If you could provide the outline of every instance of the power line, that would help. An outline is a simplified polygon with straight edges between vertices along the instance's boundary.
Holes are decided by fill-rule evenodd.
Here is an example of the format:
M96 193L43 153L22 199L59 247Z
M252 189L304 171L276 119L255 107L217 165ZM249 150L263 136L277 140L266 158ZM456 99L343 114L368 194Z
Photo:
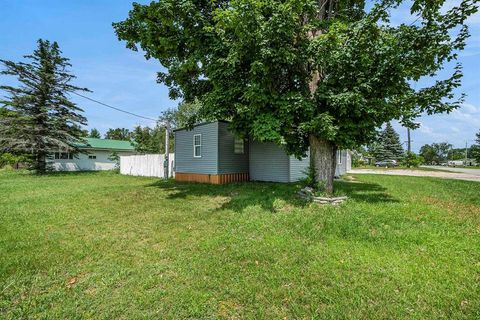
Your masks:
M74 92L70 92L76 95L84 98L91 101L101 105L112 109L117 111L121 112L140 118L157 122L158 121L157 119L153 119L145 116L140 115L112 106L97 100L93 99L81 94Z

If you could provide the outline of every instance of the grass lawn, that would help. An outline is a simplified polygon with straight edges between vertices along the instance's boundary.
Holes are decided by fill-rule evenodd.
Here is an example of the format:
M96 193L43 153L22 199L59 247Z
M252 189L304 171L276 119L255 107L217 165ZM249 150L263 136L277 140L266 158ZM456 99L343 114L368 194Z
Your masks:
M184 184L106 173L61 174L38 177L22 173L0 172L0 319L75 319L85 318L106 319L154 318L159 319L284 319L480 319L480 183L429 178L369 175L358 175L355 182L336 182L337 189L351 198L339 207L309 205L293 196L297 186L284 184L248 183L223 186Z
M383 170L381 171L390 170L404 170L425 171L433 171L448 172L452 172L440 167L439 168L423 167L422 166L418 167L407 167L403 166L391 167L378 167L371 165L367 165L369 166L362 166L351 168L354 169L364 169Z

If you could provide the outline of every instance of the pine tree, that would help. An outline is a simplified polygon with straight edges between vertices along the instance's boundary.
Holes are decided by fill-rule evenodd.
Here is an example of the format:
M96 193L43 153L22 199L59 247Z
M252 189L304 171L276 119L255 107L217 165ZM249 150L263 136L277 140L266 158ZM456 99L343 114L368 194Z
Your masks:
M0 90L6 91L7 95L4 100L0 101L4 108L13 112L17 116L8 116L3 119L0 128L0 144L7 145L11 150L28 153L32 161L31 169L41 174L46 172L48 168L47 164L48 160L56 150L60 150L73 153L79 153L78 145L82 140L82 134L81 125L85 125L87 120L82 114L83 110L69 100L68 94L78 91L88 91L88 89L77 87L69 83L76 77L67 70L71 67L69 59L62 57L62 53L57 43L40 39L36 50L30 55L23 56L28 62L14 62L0 59L0 63L6 68L0 74L15 76L20 84L16 87L5 85L0 85Z
M400 141L400 138L398 134L390 123L388 123L383 131L379 133L377 141L373 146L371 151L374 156L376 161L389 160L398 160L402 159L404 155L404 151Z
M121 140L126 141L130 140L132 134L129 129L125 128L116 128L114 129L110 129L106 132L105 137L105 139Z
M137 126L134 129L131 134L132 139L135 145L136 151L142 153L165 153L165 128L161 126L155 126L154 128ZM172 133L170 139L169 149L172 150L174 149L174 141Z
M95 138L100 139L101 137L100 133L96 128L92 128L88 136L90 138Z

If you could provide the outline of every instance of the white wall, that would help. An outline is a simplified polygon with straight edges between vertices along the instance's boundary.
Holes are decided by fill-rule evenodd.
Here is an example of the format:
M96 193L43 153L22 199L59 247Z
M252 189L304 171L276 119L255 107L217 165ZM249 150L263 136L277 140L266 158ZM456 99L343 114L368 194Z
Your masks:
M57 171L92 171L107 170L111 170L115 169L115 161L107 159L112 155L112 151L104 151L92 150L87 154L79 154L73 157L75 159L54 159L50 161L54 170ZM133 154L133 152L116 152L120 156L125 156ZM96 156L96 159L89 159L89 155L93 155Z
M164 159L165 159L163 154L149 154L147 155L136 155L124 156L120 157L120 174L138 176L159 177L164 178ZM174 153L169 153L169 177L174 177Z

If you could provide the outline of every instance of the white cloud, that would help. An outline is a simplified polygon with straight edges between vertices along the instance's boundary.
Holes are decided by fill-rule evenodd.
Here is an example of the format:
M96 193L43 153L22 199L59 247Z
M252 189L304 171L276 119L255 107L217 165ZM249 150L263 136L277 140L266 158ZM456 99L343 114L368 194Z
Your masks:
M472 104L468 103L464 103L460 109L457 110L462 110L463 113L468 114L479 114L480 112L480 107L478 107Z
M419 131L425 134L431 134L433 133L433 129L426 125L422 123L420 123L420 126Z

